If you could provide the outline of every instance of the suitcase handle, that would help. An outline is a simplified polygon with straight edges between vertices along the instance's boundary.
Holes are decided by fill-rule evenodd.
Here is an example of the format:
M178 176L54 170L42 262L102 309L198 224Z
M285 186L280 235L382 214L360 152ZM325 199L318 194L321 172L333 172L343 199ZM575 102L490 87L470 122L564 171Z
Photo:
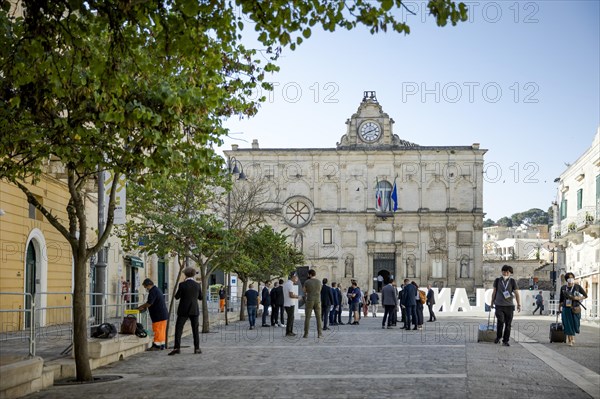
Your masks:
M491 310L492 308L490 304L490 309L488 313L488 320L487 325L489 330L489 323L491 315ZM494 317L493 321L493 325L492 327L495 331L495 317Z

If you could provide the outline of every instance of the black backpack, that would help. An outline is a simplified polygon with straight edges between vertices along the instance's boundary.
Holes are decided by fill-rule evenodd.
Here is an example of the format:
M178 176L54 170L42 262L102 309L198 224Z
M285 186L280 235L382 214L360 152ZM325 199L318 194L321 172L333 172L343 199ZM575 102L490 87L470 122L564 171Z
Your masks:
M96 329L93 333L92 336L94 338L98 338L107 339L115 337L117 335L117 331L116 326L110 323L101 323Z
M144 327L143 324L137 322L136 327L135 335L139 337L143 338L147 337L147 332L146 332Z

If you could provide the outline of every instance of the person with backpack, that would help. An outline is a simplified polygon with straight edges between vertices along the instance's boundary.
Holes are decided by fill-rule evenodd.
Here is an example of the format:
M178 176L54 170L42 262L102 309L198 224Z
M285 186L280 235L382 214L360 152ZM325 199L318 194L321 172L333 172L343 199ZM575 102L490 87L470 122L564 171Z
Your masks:
M516 281L511 276L513 273L513 268L508 265L504 265L501 270L502 277L496 278L493 284L492 300L491 307L496 309L495 312L497 320L497 334L494 342L497 344L502 340L504 346L510 346L509 342L511 330L511 325L515 308L513 301L516 298L517 306L517 312L521 311L520 297Z
M148 309L150 317L152 321L152 327L154 335L153 339L153 343L151 347L146 350L151 351L165 350L166 338L166 327L168 316L168 311L165 302L164 296L161 290L155 286L152 280L147 278L143 281L142 286L148 291L148 297L145 303L139 306L138 309L141 312Z

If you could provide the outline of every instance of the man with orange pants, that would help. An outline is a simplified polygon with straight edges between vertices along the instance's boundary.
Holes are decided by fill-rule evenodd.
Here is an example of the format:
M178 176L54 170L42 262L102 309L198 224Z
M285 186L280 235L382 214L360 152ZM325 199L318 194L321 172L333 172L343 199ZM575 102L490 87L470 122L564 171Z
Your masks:
M156 351L165 349L166 339L166 328L168 316L168 312L163 294L161 290L153 284L152 280L146 278L141 285L148 291L148 297L146 302L138 307L138 310L143 311L149 308L149 314L152 321L152 327L154 335L153 341L153 345L146 350L151 351Z
M226 294L225 287L223 286L221 286L218 293L219 295L219 306L221 314L223 311L224 313Z

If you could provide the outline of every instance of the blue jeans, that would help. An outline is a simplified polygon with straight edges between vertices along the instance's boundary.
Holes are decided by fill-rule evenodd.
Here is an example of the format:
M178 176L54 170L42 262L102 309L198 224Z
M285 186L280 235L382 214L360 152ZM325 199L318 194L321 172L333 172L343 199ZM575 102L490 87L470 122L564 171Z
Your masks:
M248 317L249 323L251 327L254 327L255 325L257 313L257 306L247 306Z

